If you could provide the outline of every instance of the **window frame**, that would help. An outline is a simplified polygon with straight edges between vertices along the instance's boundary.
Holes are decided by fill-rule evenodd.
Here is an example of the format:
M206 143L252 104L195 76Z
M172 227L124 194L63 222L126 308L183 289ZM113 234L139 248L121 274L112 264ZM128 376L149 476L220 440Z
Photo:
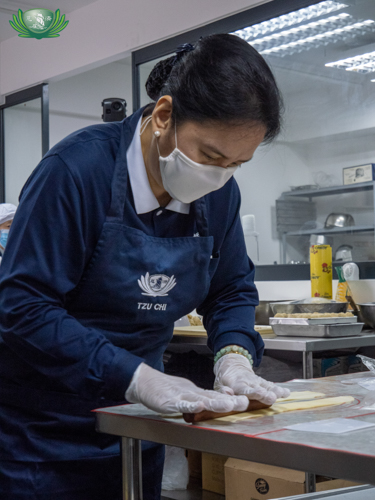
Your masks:
M49 87L47 83L43 83L23 90L16 92L5 97L5 104L0 106L0 201L2 204L5 200L5 139L4 116L4 110L10 107L39 98L41 99L41 106L42 150L42 157L46 154L49 149Z

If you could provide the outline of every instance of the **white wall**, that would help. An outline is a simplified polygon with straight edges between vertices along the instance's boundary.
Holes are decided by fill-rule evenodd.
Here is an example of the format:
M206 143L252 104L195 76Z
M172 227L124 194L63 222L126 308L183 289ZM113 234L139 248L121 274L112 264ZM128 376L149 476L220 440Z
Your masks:
M132 114L132 77L131 60L128 58L120 62L114 62L72 77L50 83L50 147L74 131L89 125L102 122L102 110L101 103L104 98L113 97L124 98L127 102L127 115Z
M275 301L300 300L305 299L311 296L311 284L310 280L295 280L291 281L259 281L255 283L259 294L259 300L264 301ZM333 280L333 297L335 296L337 285L337 280Z
M9 108L5 109L4 115L5 165L5 202L18 205L18 200L19 194L26 180L29 176L42 157L41 142L41 101L39 97L38 99Z
M256 152L252 161L244 165L236 172L235 176L240 188L242 201L241 210L241 216L247 214L255 214L256 230L259 234L260 264L272 264L276 261L280 262L280 247L279 238L275 226L275 201L283 191L288 191L291 185L299 185L308 183L310 175L306 162L296 153L290 145L283 142L281 136L281 140L276 141L273 145L261 146ZM254 244L247 250L251 258L256 262Z
M375 115L374 82L358 80L344 72L331 73L329 69L325 77L318 73L320 67L311 65L306 71L303 67L297 70L298 65L291 69L282 68L283 62L272 60L274 73L282 92L286 106L283 132L274 145L257 152L251 164L245 165L236 175L242 194L242 214L255 213L262 264L270 264L276 261L280 262L278 236L274 230L274 214L275 200L292 186L314 184L322 180L316 175L322 173L328 177L324 180L332 185L343 184L342 171L345 167L375 162ZM326 197L313 198L317 205L317 220L319 227L323 227L328 214L334 212L351 213L357 225L374 224L374 196L372 191ZM373 232L337 236L332 242L334 253L341 244L349 244L356 248L352 258L358 260L375 259ZM289 238L287 260L306 260L308 256L309 236Z
M81 128L101 122L102 109L101 104L104 97L117 97L124 98L128 104L128 108L132 113L131 62L129 57L121 62L115 62L50 84L50 148L69 134ZM41 146L41 106L40 99L5 109L5 201L18 205L19 193L27 179L42 157Z
M159 0L155 2L148 0L125 1L121 0L99 0L94 3L70 13L67 17L69 24L57 39L23 39L15 36L2 42L0 46L0 94L8 94L41 82L51 81L76 74L129 56L132 51L184 32L249 8L266 1L252 0L204 0L190 0L188 4L182 0Z

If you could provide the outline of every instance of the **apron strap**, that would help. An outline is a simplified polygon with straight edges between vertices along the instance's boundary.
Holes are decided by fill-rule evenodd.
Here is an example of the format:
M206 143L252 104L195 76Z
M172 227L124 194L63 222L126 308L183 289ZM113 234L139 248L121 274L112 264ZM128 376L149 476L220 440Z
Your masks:
M122 221L126 197L127 195L128 178L127 163L127 148L125 142L125 130L121 130L121 135L120 144L116 160L115 167L111 187L111 205L107 216L109 220Z
M203 197L191 203L194 211L197 227L200 236L204 237L209 236L208 224L207 209L206 203L204 197Z
M128 194L128 179L127 156L127 151L133 139L136 128L145 108L144 106L122 122L120 129L120 135L121 133L119 148L116 157L114 172L111 185L111 205L106 220L123 222L125 201Z

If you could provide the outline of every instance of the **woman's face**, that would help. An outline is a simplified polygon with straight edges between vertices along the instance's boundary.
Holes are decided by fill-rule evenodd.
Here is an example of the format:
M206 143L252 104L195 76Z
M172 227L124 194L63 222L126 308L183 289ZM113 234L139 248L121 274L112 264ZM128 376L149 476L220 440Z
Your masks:
M257 148L263 140L266 131L264 126L254 123L233 126L212 122L199 123L190 121L176 126L170 125L163 136L160 137L159 142L160 152L162 156L168 156L176 146L187 156L194 161L203 165L211 165L223 168L238 166L251 160Z
M255 151L263 140L266 132L265 126L256 122L251 122L241 125L233 125L216 121L207 121L203 123L188 121L175 125L172 119L172 97L164 96L157 102L152 115L152 124L145 135L149 134L151 146L148 164L148 172L160 190L164 191L159 164L159 152L162 157L168 157L176 147L196 163L224 168L237 166L249 161L253 156ZM159 138L154 137L155 132L159 132Z
M0 230L5 229L10 229L12 222L12 220L5 222L2 224L0 224Z

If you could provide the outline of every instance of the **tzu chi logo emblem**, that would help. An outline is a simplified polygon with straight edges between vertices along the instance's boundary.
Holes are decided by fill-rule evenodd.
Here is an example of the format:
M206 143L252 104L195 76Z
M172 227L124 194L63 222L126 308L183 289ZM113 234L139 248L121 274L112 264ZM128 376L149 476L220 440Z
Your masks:
M18 11L18 17L13 14L13 21L9 21L11 27L19 33L18 37L39 39L46 38L55 38L60 36L58 33L65 29L69 21L65 21L65 15L60 17L60 12L59 8L54 14L52 10L44 9L31 9L24 12L20 9Z
M141 276L141 278L138 282L139 286L143 291L142 295L157 297L160 296L167 296L169 291L176 285L176 280L174 276L169 277L163 274L159 274L151 275L147 272L145 276Z

